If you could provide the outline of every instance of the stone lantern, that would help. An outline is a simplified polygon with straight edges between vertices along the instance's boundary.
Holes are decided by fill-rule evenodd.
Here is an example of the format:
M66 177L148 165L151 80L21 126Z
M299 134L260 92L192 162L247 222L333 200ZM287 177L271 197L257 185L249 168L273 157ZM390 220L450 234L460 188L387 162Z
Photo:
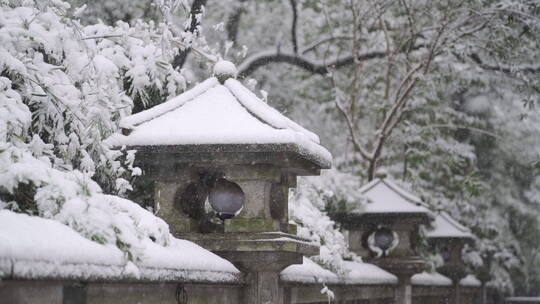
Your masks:
M359 206L345 214L336 214L336 219L342 223L344 228L348 230L349 240L349 248L354 252L362 256L365 261L375 264L394 274L398 277L398 288L396 292L396 303L411 303L412 299L411 276L425 269L426 261L417 253L416 246L419 240L419 225L428 224L430 211L425 207L420 199L404 190L393 182L383 173L379 173L375 179L358 190L367 198L369 202Z
M462 278L466 277L466 268L462 256L462 251L466 244L472 245L474 242L474 238L470 230L459 223L451 217L445 212L439 212L436 216L430 227L427 231L426 235L430 244L434 249L438 253L443 257L444 264L436 270L449 278L453 281L452 303L458 304L462 302L460 298L459 284Z
M245 303L278 303L280 295L278 283L279 272L290 264L302 264L302 255L318 255L318 248L296 236L296 227L288 222L288 196L289 188L295 187L297 175L319 175L320 170L331 166L331 154L320 144L318 136L302 127L275 110L235 79L236 69L232 62L220 61L214 67L214 76L180 95L152 108L125 118L121 121L122 133L109 138L109 143L117 147L126 146L130 149L136 149L136 164L144 169L144 177L154 182L154 207L158 215L168 223L173 234L178 237L191 240L227 259L249 276Z

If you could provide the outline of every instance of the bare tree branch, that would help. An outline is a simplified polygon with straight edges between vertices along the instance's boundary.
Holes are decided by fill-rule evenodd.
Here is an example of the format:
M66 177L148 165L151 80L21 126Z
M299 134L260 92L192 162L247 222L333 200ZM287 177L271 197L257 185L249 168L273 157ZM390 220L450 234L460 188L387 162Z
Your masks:
M377 170L378 161L382 153L382 150L387 139L397 125L401 118L410 93L415 86L417 81L414 77L419 70L423 67L423 63L419 65L409 71L409 72L402 81L396 92L394 103L390 111L386 116L382 124L376 133L377 137L374 144L368 170L368 180L373 180L375 173L376 168Z
M390 41L390 39L387 27L385 22L382 17L379 17L380 24L383 29L385 40L387 54L387 58L388 62L386 71L385 82L384 99L387 100L389 99L390 86L391 82L391 73L393 66L393 53Z
M322 38L306 46L305 46L299 51L302 55L314 50L319 46L325 43L330 42L334 40L352 40L353 38L352 36L338 35L334 35L336 36L326 37Z
M259 52L246 58L238 67L239 76L240 75L248 76L260 67L275 63L287 63L304 69L309 72L321 75L325 75L329 72L329 68L339 69L348 66L354 62L354 55L350 55L339 57L332 61L324 61L314 60L301 55L288 52L283 52L278 49L274 50L268 50ZM386 50L375 51L358 54L356 60L359 62L386 57L388 54ZM419 43L413 47L413 50L424 48L430 45L423 43Z
M407 17L409 23L410 35L411 35L409 47L407 53L408 55L412 50L412 48L414 44L414 40L417 36L415 33L414 22L412 18L412 15L407 4L405 0L402 0L400 1L404 7Z
M245 11L243 8L239 8L236 10L230 15L226 24L227 39L232 42L235 43L237 38L239 27L241 16Z
M292 11L291 35L291 40L293 48L293 51L296 55L298 52L297 29L297 25L298 13L296 0L290 0L290 3Z
M404 94L402 95L403 101L399 103L401 104L398 109L399 113L398 115L390 125L386 128L385 135L386 137L390 136L392 132L397 125L399 123L405 112L406 105L407 105L406 101L408 96L416 84L416 80L415 80L409 84L406 89Z
M341 103L337 97L336 96L335 102L336 106L345 119L354 146L359 152L364 159L369 160L372 158L367 151L364 150L362 143L358 140L354 126L354 125L350 116L348 112Z
M268 51L263 51L247 58L238 67L239 74L248 75L252 73L260 67L273 63L288 63L297 66L315 74L326 75L329 71L328 67L332 67L338 69L351 64L355 61L353 55L338 58L333 61L324 63L324 62L312 60L296 54L285 52L281 52L277 50L270 50ZM386 51L375 51L357 55L357 60L362 61L378 58L382 58L386 56Z

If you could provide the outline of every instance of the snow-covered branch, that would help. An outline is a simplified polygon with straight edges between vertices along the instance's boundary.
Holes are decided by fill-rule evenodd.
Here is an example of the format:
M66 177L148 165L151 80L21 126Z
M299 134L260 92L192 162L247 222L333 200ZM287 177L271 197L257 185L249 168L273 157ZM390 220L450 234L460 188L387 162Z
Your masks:
M279 50L269 50L265 51L262 51L247 58L238 67L239 74L248 75L252 73L260 67L273 63L286 63L297 66L315 74L326 75L329 71L329 67L337 69L350 65L354 62L354 57L351 55L340 57L332 61L325 61L313 60L303 56L289 52L282 52ZM372 59L385 57L387 55L386 51L374 51L360 54L355 58L359 61L363 61Z
M195 35L198 33L200 25L202 12L205 4L206 4L207 0L194 0L192 4L190 14L191 22L189 27L186 31ZM173 66L181 68L184 64L186 60L190 50L190 48L187 48L178 52L180 53L174 58L173 62Z
M515 72L534 73L540 73L540 64L528 64L516 65L512 66L504 64L489 64L484 62L478 54L474 53L469 56L469 57L484 70L497 71L510 74Z
M358 140L356 129L355 131L354 125L350 116L348 112L337 98L336 98L335 102L336 106L345 119L349 132L351 136L352 142L355 147L364 159L368 160L372 160L372 155L371 155L363 148L363 144Z

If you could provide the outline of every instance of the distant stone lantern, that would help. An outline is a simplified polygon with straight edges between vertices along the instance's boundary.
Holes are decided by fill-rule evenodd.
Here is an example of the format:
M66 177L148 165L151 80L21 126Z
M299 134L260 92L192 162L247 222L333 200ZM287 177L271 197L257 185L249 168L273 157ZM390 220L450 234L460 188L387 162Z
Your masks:
M275 110L235 79L236 69L231 62L221 61L214 66L214 76L182 94L162 104L125 118L121 121L122 135L117 134L109 139L109 143L117 147L124 146L137 150L136 164L143 168L146 178L154 181L155 210L169 225L172 233L179 237L191 240L229 260L241 270L249 274L251 285L246 296L246 303L278 303L278 273L288 265L302 263L302 256L318 254L318 248L309 244L297 236L295 227L288 222L288 189L296 186L296 177L302 175L320 175L320 170L331 167L331 155L320 143L317 135L305 129Z
M354 252L362 256L364 260L377 265L398 276L399 284L396 293L396 303L412 303L412 289L410 280L412 275L425 269L427 263L418 253L416 248L419 238L419 225L428 224L430 211L425 207L420 199L404 190L389 179L384 172L379 172L374 180L364 186L359 191L370 201L344 214L336 214L336 219L342 223L344 228L348 230L349 240L349 248Z
M449 278L453 281L452 303L458 304L462 302L460 298L459 283L467 274L465 264L462 258L462 251L466 244L472 245L474 242L474 238L470 230L462 225L445 212L439 212L436 216L426 234L429 242L436 252L442 256L444 264L436 270Z

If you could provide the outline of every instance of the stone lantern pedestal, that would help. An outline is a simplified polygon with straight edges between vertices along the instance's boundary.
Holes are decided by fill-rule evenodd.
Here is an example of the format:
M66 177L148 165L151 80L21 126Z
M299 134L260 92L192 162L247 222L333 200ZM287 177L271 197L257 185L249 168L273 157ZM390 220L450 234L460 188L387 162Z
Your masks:
M395 302L399 304L412 304L412 290L411 277L415 274L425 270L426 266L426 263L424 259L418 256L413 256L409 257L399 257L375 259L368 259L367 262L376 264L378 266L390 272L398 277L398 285L395 294Z
M398 277L398 285L395 299L397 304L412 304L412 294L411 277L426 268L426 262L416 251L419 235L419 225L429 223L429 210L424 206L420 199L402 189L384 176L379 177L361 188L360 192L370 200L366 205L360 205L346 214L336 214L335 218L349 231L349 246L352 251L360 255L367 262L372 263L392 273Z
M171 231L175 236L193 241L230 261L246 274L249 285L245 294L245 303L282 303L282 298L278 283L279 273L290 264L302 264L302 256L318 254L318 247L296 236L296 227L288 222L288 189L295 187L297 175L318 175L321 169L330 168L332 155L320 144L318 136L303 128L268 105L235 79L235 69L231 62L218 62L214 68L215 75L192 89L165 103L122 120L123 134L109 139L113 145L137 150L136 164L144 169L144 177L154 182L154 208L159 216L169 224Z

